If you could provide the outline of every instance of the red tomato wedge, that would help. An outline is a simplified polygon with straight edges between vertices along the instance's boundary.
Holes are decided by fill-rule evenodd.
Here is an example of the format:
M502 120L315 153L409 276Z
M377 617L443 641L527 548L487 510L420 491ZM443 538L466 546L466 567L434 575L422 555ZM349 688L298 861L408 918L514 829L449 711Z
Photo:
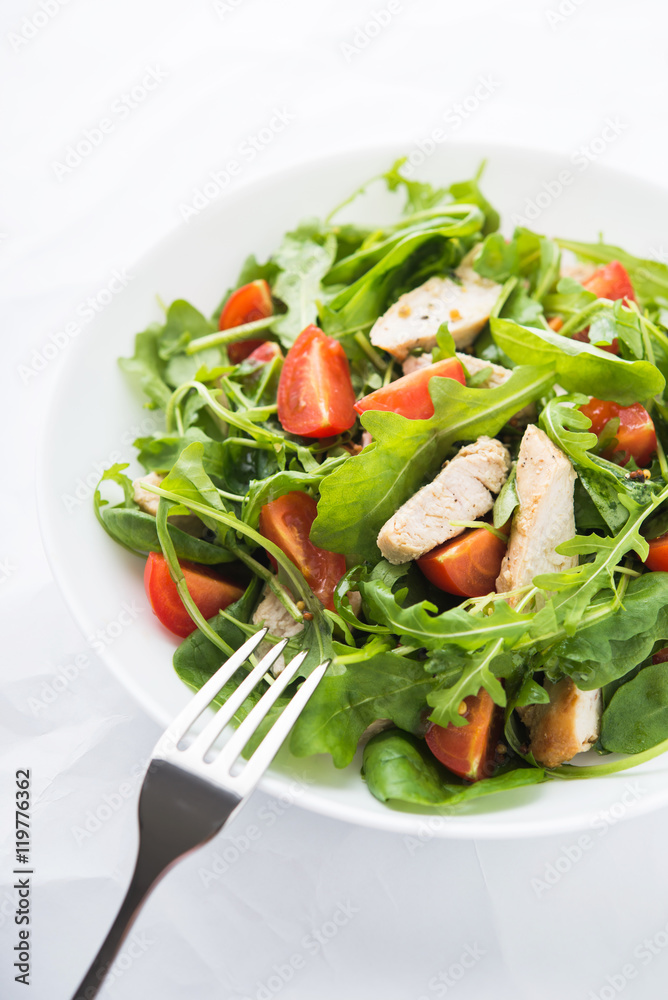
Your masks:
M263 364L272 361L276 358L283 358L283 353L279 345L276 342L268 341L263 342L248 355L248 360L259 364Z
M466 597L476 597L483 596L495 590L495 583L501 569L501 564L507 548L506 543L484 528L469 529L459 536L437 547L417 560L417 565L430 582L443 591L454 595Z
M290 433L309 438L321 438L333 436L351 428L356 421L355 398L347 358L339 342L327 336L315 325L309 325L299 336L288 352L283 365L278 388L278 418L284 429Z
M649 541L649 553L645 563L649 570L663 572L668 571L668 533Z
M263 278L242 286L231 294L221 312L219 323L219 330L226 330L273 315L273 307L269 285ZM265 342L259 339L248 339L229 344L228 349L228 356L232 364L238 364Z
M301 491L294 491L264 505L261 510L259 522L260 533L277 545L302 573L316 595L328 609L334 610L333 595L335 587L346 571L346 561L343 555L326 551L316 546L310 541L309 534L317 512L317 505L313 498Z
M410 373L367 395L355 404L355 410L360 414L368 410L377 410L392 411L410 419L427 419L434 415L434 406L428 391L428 386L432 377L441 377L453 379L464 385L466 381L463 368L457 358L449 358Z
M459 727L449 724L447 728L431 723L425 738L430 750L439 761L453 773L470 781L476 781L492 775L494 757L499 735L503 715L486 690L482 688L477 695L467 697L463 703L467 709L461 717L467 720L467 724Z
M164 626L178 636L188 637L197 627L190 617L178 593L176 585L172 579L167 562L162 554L152 552L147 559L144 576L145 589L153 611ZM244 589L236 583L221 577L213 568L183 560L180 564L191 596L205 620L211 618L243 596Z
M613 260L608 264L597 269L583 282L583 286L599 298L604 298L614 301L621 299L636 301L636 297L634 289L627 271L619 261Z
M622 299L629 301L636 301L635 293L629 276L626 270L619 261L613 260L609 264L594 271L590 277L583 282L583 287L594 294L599 298L604 298L614 301ZM620 352L616 337L610 344L601 344L599 348L616 355ZM591 342L589 335L589 327L573 335L573 339L587 343Z
M619 418L620 424L616 436L618 443L615 449L609 449L603 454L607 459L616 451L624 451L623 465L632 457L639 467L647 466L656 449L656 434L654 424L648 412L641 404L637 403L625 407L613 402L592 398L590 402L580 407L581 411L589 417L592 422L591 431L600 435L608 421L614 418Z

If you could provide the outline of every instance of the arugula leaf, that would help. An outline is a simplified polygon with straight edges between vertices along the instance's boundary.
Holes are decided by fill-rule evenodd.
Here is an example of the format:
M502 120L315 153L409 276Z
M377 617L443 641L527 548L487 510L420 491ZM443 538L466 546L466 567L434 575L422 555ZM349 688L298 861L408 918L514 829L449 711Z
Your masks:
M203 461L206 471L210 474L224 479L224 464L223 453L225 449L224 442L214 441L197 427L190 427L181 435L157 434L136 439L134 445L138 450L138 459L147 471L167 472L172 468L181 453L189 444L199 440L203 446Z
M306 222L293 232L286 234L280 247L271 260L281 269L272 290L275 297L281 300L287 308L287 313L278 316L272 326L273 331L277 334L284 347L289 348L305 327L317 320L317 302L322 296L322 280L334 261L336 250L336 239L333 234L321 235L318 223Z
M668 663L646 665L632 680L624 684L616 691L602 717L600 743L606 750L630 754L641 753L654 747L668 738Z
M655 572L645 574L630 582L624 595L622 605L605 616L602 620L587 627L580 626L575 635L567 637L552 647L545 669L551 679L558 679L565 674L571 677L578 687L584 690L594 690L624 676L651 653L656 642L668 639L668 573Z
M555 241L563 248L572 251L580 258L594 263L605 264L617 259L628 272L634 289L641 301L655 301L668 304L668 266L655 260L638 258L615 246L602 243L586 243L559 239Z
M184 349L191 340L214 332L214 326L193 306L185 300L175 300L167 309L166 322L160 333L158 340L158 352L161 359L168 360L173 356Z
M126 373L137 379L143 392L147 395L154 405L165 410L172 396L172 391L166 383L164 376L166 364L159 356L158 345L162 327L155 325L136 335L134 355L130 358L119 358L119 366Z
M389 719L403 729L417 733L424 729L426 698L435 681L425 673L423 664L391 652L381 652L367 660L345 664L327 672L296 723L290 743L291 752L297 756L329 752L336 767L345 767L352 760L360 738L370 724L380 719Z
M553 398L547 403L540 415L539 424L551 439L571 460L579 476L579 480L591 498L608 528L614 533L619 532L628 519L629 511L626 501L630 500L641 507L650 503L658 488L656 484L626 479L624 472L620 467L590 452L597 443L597 436L590 431L591 421L578 407L588 401L588 396L575 394Z
M540 397L552 383L553 370L549 368L518 367L505 384L493 389L468 388L451 379L431 379L429 389L435 408L434 416L427 420L410 420L392 412L368 411L362 416L362 424L373 436L373 443L323 480L317 518L311 532L311 540L320 547L377 561L379 554L375 539L381 527L422 484L425 477L433 478L455 441L475 439L482 434L494 436L508 420L524 406Z
M545 781L548 777L542 769L521 767L504 770L495 777L483 779L471 784L460 782L434 759L423 741L395 730L388 730L375 735L365 747L362 773L372 794L382 802L400 802L424 806L451 807L470 802L491 793L519 788Z
M569 391L586 393L601 399L614 401L626 406L647 399L661 392L665 385L665 378L654 365L646 361L628 361L585 343L562 336L549 329L541 330L525 327L509 320L496 318L490 321L492 335L498 346L516 362L530 362L536 365L552 365L556 371L558 382Z

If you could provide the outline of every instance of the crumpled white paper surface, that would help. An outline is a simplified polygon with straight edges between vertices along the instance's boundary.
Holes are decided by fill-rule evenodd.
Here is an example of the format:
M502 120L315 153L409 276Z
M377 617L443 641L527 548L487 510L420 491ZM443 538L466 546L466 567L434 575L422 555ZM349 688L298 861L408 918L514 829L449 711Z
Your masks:
M134 863L136 803L142 769L159 732L100 662L73 623L42 555L33 496L35 443L59 367L67 363L67 341L54 336L84 314L86 300L183 220L199 186L237 156L244 170L227 189L316 153L403 136L423 147L434 127L442 127L448 139L486 139L559 148L567 159L586 152L609 120L616 123L616 137L601 155L608 162L663 182L666 162L664 44L667 13L653 3L516 1L458 4L423 0L368 3L247 0L208 2L10 0L2 10L4 119L0 223L3 445L0 593L2 604L2 740L3 860L0 875L0 991L4 999L64 1000L71 995L117 910ZM106 998L184 1000L351 1000L456 997L463 1000L663 999L668 981L668 813L663 812L622 824L612 816L582 842L579 834L508 843L420 840L349 826L257 794L225 832L175 869L149 899L102 995ZM16 769L31 768L33 793L32 981L29 990L14 981L13 784ZM289 123L264 144L257 137L279 110ZM76 148L88 134L92 149L77 159ZM102 118L112 123L96 140Z

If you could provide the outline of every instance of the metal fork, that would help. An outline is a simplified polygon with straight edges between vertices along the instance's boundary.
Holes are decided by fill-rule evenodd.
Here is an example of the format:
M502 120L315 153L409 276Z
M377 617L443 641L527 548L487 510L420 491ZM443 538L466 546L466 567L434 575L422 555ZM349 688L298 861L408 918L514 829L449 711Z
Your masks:
M238 774L233 774L232 770L242 751L281 694L293 679L307 654L299 653L285 668L226 742L221 751L208 762L212 747L239 708L285 649L287 640L278 643L262 658L189 745L180 748L190 729L237 670L259 645L268 630L263 629L252 637L229 658L190 701L157 743L141 789L138 812L140 837L137 861L130 885L115 921L91 966L74 995L73 1000L92 1000L96 995L129 929L145 899L160 878L178 859L211 839L247 799L270 764L327 669L328 661L319 665L305 680Z

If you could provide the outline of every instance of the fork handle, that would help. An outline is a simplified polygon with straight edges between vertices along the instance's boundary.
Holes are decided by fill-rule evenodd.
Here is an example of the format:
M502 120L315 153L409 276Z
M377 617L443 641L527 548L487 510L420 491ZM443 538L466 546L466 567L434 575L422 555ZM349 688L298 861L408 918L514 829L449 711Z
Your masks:
M73 1000L92 1000L97 994L120 948L123 941L144 901L169 864L157 871L147 872L145 860L141 856L141 849L131 882L117 916L96 956L74 995Z

